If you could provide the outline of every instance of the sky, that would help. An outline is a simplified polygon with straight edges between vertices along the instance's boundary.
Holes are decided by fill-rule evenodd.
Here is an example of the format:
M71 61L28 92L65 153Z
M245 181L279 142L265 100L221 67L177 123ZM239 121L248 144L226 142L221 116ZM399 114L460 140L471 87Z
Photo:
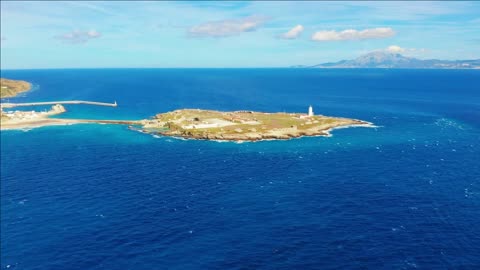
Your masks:
M309 65L355 58L363 54L374 51L394 52L422 59L480 59L480 2L470 1L440 1L432 2L410 1L361 2L321 1L290 2L286 1L234 1L216 2L180 1L176 2L160 1L104 1L79 1L75 2L47 1L1 1L1 65L1 69L82 68L183 68L287 67L294 65Z

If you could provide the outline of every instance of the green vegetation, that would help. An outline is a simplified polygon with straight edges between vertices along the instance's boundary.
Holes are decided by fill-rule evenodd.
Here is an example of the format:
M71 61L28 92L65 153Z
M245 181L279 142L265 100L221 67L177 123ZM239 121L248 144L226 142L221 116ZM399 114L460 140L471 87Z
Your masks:
M13 80L6 79L2 78L0 78L0 98L4 98L13 97L19 94L20 93L25 92L31 89L31 84L25 81Z

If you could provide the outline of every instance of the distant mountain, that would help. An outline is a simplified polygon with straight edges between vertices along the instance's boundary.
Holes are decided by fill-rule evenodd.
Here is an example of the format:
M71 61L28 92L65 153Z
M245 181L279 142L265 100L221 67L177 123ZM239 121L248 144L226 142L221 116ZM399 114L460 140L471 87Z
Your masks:
M428 60L423 60L415 58L407 57L397 53L391 53L379 51L363 55L353 60L344 60L337 62L320 64L312 66L301 66L303 65L291 66L297 68L396 68L429 69L480 69L480 59L472 60L456 60L452 61L446 60L438 60L434 59Z

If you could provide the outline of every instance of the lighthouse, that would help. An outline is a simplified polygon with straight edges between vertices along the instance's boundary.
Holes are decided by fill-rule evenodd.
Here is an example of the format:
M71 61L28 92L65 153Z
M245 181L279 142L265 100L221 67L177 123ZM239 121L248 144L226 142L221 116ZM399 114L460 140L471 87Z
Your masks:
M308 111L308 116L311 117L314 115L313 109L311 105L310 104Z

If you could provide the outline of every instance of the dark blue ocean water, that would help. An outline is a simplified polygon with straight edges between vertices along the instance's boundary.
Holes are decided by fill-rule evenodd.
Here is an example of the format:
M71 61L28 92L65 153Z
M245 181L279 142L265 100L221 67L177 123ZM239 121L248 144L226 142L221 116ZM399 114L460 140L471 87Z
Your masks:
M330 138L321 137L239 144L157 138L129 130L124 126L87 124L1 132L1 268L20 269L382 269L480 269L480 72L471 70L377 70L217 69L113 69L109 70L46 70L2 71L1 77L27 80L34 84L34 91L10 100L20 102L77 99L118 102L118 108L71 105L62 117L137 119L179 108L303 112L311 103L318 114L352 117L374 122L379 128L354 128L335 130Z

